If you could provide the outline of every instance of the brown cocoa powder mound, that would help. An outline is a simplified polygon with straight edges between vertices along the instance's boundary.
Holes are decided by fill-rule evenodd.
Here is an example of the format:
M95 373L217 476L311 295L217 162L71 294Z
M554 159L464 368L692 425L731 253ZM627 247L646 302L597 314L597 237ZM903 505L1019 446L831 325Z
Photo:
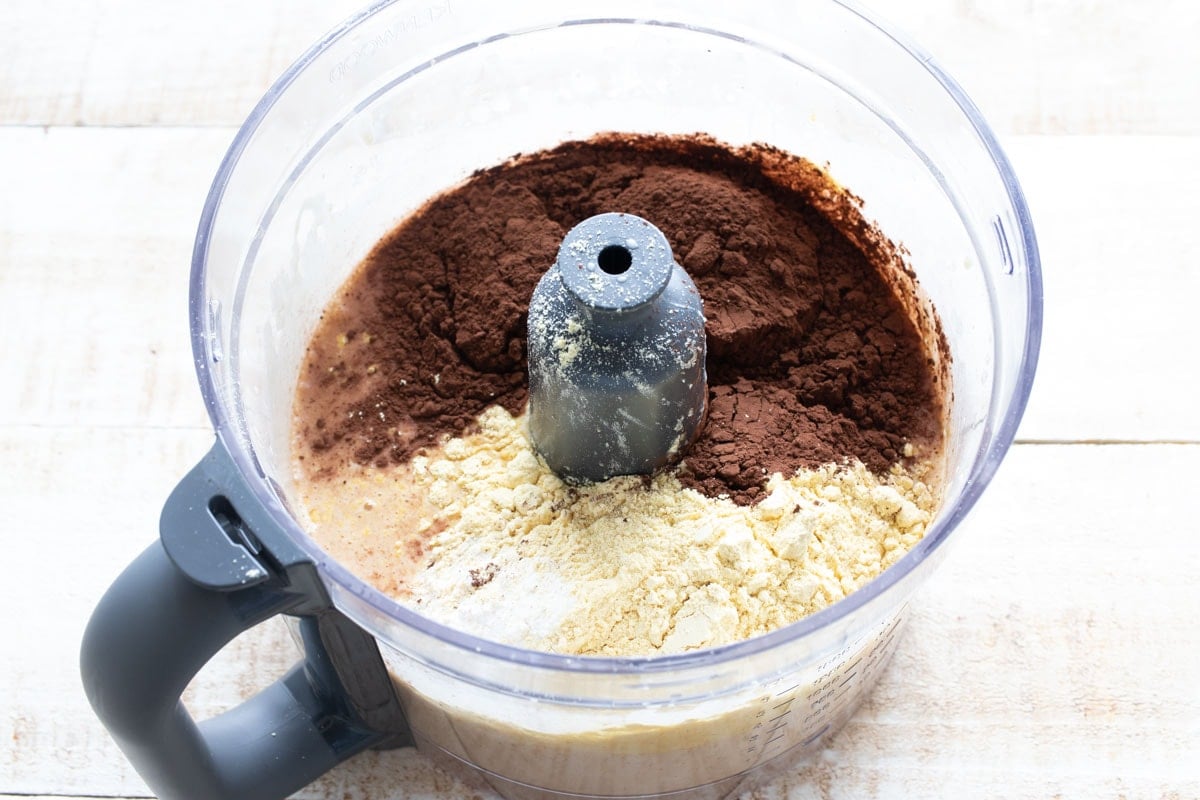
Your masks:
M684 137L608 134L528 155L476 173L462 185L433 199L380 241L323 316L307 353L297 397L297 420L309 477L333 474L346 460L383 466L400 463L446 435L463 435L487 406L497 403L516 415L526 405L525 314L535 283L554 261L561 238L576 223L599 212L618 211L644 216L660 228L704 298L708 341L709 419L679 472L685 485L746 504L759 497L770 474L857 458L878 474L902 460L906 442L932 453L941 443L944 379L928 346L945 347L934 321L921 320L895 278L906 271L897 249L862 218L859 199L836 186L814 164L766 146L731 148L702 135Z

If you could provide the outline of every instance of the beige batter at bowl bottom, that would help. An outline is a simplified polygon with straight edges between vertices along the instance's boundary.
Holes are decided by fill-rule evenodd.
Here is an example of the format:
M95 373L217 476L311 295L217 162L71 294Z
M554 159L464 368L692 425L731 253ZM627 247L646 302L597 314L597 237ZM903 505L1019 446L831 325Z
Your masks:
M855 711L893 654L903 622L903 608L816 664L713 697L642 709L572 706L504 695L460 682L393 653L387 657L422 752L459 773L464 766L487 786L514 800L544 800L563 795L638 796L700 789L689 797L723 799L768 779L819 750L826 732L838 730ZM753 773L754 784L747 782L746 771L764 765L769 768Z

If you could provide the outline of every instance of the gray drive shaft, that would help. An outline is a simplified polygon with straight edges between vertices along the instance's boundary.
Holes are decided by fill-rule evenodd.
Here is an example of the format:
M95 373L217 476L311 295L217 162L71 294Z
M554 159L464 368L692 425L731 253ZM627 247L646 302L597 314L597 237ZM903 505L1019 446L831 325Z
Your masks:
M701 299L694 283L674 259L665 235L647 221L631 214L607 213L584 220L569 231L559 249L556 262L542 277L531 298L528 319L530 407L530 432L535 448L553 471L572 484L596 482L620 475L650 474L677 459L697 435L703 422L707 399L704 322Z

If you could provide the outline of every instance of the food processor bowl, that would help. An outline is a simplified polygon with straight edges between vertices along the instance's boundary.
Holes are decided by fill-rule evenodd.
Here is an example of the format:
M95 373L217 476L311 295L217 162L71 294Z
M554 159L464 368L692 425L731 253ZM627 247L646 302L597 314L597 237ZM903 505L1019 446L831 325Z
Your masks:
M220 168L202 215L194 253L190 313L197 373L225 461L204 486L235 481L223 530L236 542L268 551L261 568L283 576L293 563L310 562L328 605L379 648L362 656L336 658L333 683L362 659L383 659L414 741L444 763L459 764L506 797L726 797L814 752L847 720L876 681L897 644L909 598L934 569L1010 446L1030 390L1039 346L1042 301L1039 257L1029 213L1012 169L978 110L924 52L870 14L838 0L742 4L662 0L490 3L483 0L393 1L368 8L323 39L284 74L247 119ZM903 249L917 283L907 288L936 310L951 358L943 504L924 539L880 577L840 602L779 630L735 644L677 655L640 658L573 657L519 649L445 627L392 600L328 557L304 531L290 464L292 405L301 358L325 304L380 237L432 196L511 156L608 131L710 135L733 145L763 142L817 162L863 201L863 215ZM235 594L259 579L251 566L220 590ZM187 546L169 541L164 517L164 545L177 565L189 559ZM266 531L289 555L271 556ZM360 701L356 725L373 724Z

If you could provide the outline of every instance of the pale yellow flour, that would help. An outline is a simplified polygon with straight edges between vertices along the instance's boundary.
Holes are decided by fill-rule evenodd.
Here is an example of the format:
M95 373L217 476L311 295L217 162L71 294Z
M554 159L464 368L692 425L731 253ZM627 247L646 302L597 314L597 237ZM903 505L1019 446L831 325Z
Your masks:
M753 507L685 490L670 472L648 480L629 476L586 487L568 487L533 454L522 418L493 407L482 416L479 432L455 440L399 469L351 468L333 481L307 482L301 492L316 538L335 555L426 615L461 630L522 647L559 653L620 656L674 653L730 643L783 626L847 596L899 559L922 537L935 509L932 490L898 466L882 481L860 464L834 465L769 479L768 496Z

